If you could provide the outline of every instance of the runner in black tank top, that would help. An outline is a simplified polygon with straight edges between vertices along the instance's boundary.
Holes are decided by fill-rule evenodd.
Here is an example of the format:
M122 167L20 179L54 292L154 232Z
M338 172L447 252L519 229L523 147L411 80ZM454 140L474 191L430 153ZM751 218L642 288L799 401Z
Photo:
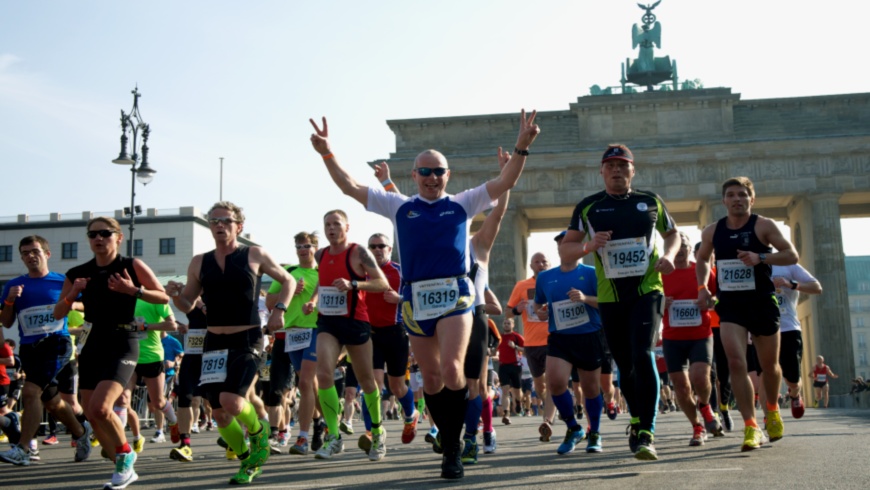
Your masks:
M788 265L796 263L798 257L792 245L783 236L772 220L750 213L755 199L753 183L746 176L727 180L722 187L723 199L728 215L717 223L707 226L702 233L702 242L697 254L698 305L703 309L711 308L715 302L706 286L710 270L710 260L715 248L719 296L720 302L715 308L721 319L720 334L731 371L731 383L737 403L746 424L742 451L748 451L760 447L763 437L755 418L754 393L747 371L746 357L748 334L752 334L761 367L767 404L767 428L771 442L783 437L783 427L777 402L782 375L778 362L779 344L779 311L771 278L771 265ZM779 251L773 254L771 246Z

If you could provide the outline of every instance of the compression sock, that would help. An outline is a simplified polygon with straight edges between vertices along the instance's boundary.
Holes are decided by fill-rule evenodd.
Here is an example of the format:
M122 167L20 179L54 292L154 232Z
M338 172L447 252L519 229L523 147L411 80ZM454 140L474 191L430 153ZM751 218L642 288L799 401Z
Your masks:
M417 410L422 414L424 413L426 405L425 398L426 397L421 397L417 402Z
M248 447L244 431L235 417L232 417L229 425L222 428L218 426L218 432L227 444L240 458L248 452Z
M370 414L366 403L363 403L361 407L362 416L365 427L367 432L371 432L372 428L372 422Z
M710 422L714 420L714 415L710 404L699 404L700 411L703 418L705 422Z
M371 430L373 434L380 434L384 431L381 425L381 396L379 391L377 390L370 393L363 393L364 402L368 409L372 424L371 423L372 429Z
M171 403L167 400L164 406L161 410L165 415L169 425L174 425L177 423L177 419L176 414Z
M334 387L331 386L325 389L318 389L321 410L330 435L334 435L339 436L338 420L340 409L340 404L337 392Z
M567 425L573 432L579 425L575 418L574 412L573 399L570 392L567 390L561 394L552 396L555 405L560 415Z
M406 390L406 394L399 399L406 421L408 421L413 415L415 408L413 393L410 389Z
M484 432L493 432L493 401L491 397L488 397L482 401L482 411L481 416L483 423L483 428Z
M477 434L479 422L483 411L483 401L480 395L468 401L465 416L465 430L466 436Z
M259 421L257 415L256 410L252 404L248 400L243 400L243 406L241 411L235 418L247 427L249 434L257 434L263 429L262 425Z
M465 387L459 390L451 390L444 386L441 393L444 406L444 424L439 424L439 429L442 433L442 438L443 444L457 444L459 443L467 407L467 388Z
M114 406L113 409L114 412L120 420L122 428L128 424L127 418L127 408L125 407Z
M600 420L603 408L603 398L600 394L593 398L585 398L585 406L588 418L590 430L592 432L600 432Z

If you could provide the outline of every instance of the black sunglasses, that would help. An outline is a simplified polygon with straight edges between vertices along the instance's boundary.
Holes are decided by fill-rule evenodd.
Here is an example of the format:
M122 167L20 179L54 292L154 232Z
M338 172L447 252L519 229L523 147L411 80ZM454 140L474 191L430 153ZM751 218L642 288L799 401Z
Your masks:
M428 177L434 173L438 177L442 176L446 173L448 169L443 167L432 168L424 167L420 167L414 169L418 174L424 177Z
M87 236L89 239L93 239L99 236L103 238L110 238L113 234L117 233L116 231L104 229L104 230L87 231Z
M367 247L372 250L377 249L384 249L388 247L390 245L384 244L371 244Z
M220 217L216 218L209 218L208 222L212 225L216 225L220 223L225 224L223 225L227 226L231 223L235 223L239 222L235 220L231 217Z
M295 246L297 250L304 249L309 249L313 247L313 245L311 244L297 244Z

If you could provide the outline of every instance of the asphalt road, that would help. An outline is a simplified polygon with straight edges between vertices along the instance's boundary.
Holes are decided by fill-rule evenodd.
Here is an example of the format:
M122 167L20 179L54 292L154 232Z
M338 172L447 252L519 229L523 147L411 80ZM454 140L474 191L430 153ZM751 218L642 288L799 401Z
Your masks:
M602 420L603 454L587 454L583 451L560 457L555 452L565 426L556 424L553 442L545 444L538 441L539 417L514 418L512 426L497 425L498 453L480 456L478 465L466 467L466 478L453 483L440 479L440 459L423 440L423 430L409 446L400 444L401 422L385 421L388 432L388 454L383 462L372 463L356 448L356 436L346 437L346 452L329 461L319 461L310 456L275 455L268 461L263 474L249 488L302 488L424 489L436 488L489 489L579 488L590 484L596 489L623 488L725 488L736 490L747 488L851 488L867 490L870 484L870 410L808 409L802 420L793 420L787 410L784 416L786 437L751 453L740 453L741 430L711 441L699 448L688 447L692 428L680 412L659 416L656 440L659 462L639 462L630 455L624 430L628 420L623 414L616 421ZM147 444L135 467L141 478L130 489L191 489L228 488L227 480L238 469L238 463L225 461L224 451L215 444L216 431L193 435L194 463L180 463L167 458L172 444ZM0 488L53 489L101 488L110 477L113 465L99 457L98 448L87 462L74 464L68 436L61 436L61 445L40 447L42 460L24 468L0 463Z

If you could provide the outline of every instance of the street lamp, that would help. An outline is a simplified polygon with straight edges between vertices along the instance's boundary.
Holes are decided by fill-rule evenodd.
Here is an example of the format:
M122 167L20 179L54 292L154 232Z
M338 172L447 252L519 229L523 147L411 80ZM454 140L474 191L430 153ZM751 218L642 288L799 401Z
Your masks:
M123 165L131 165L131 203L129 208L124 207L124 215L130 217L129 233L127 250L128 256L133 257L133 241L135 218L136 214L141 214L141 207L135 205L135 184L137 180L145 186L153 180L156 170L150 167L147 159L149 150L147 143L150 132L150 126L143 121L139 112L138 100L141 95L138 91L138 86L131 92L134 96L134 103L129 115L121 109L121 121L122 129L120 154L112 163ZM142 131L141 164L137 152L137 138L140 130ZM133 140L132 149L132 155L127 154L128 131L132 133Z

